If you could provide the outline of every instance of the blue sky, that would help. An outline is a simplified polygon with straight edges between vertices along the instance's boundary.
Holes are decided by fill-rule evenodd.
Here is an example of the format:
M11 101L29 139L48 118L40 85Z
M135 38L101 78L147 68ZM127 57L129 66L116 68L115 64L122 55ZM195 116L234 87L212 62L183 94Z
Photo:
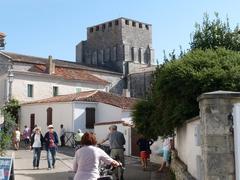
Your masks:
M51 55L55 58L75 61L75 45L82 40L86 40L86 27L90 26L119 17L125 17L138 20L144 22L153 24L153 46L156 52L155 57L161 62L163 55L163 50L169 52L174 49L178 50L180 45L185 49L189 48L190 37L190 33L194 31L195 22L202 23L203 13L207 12L212 18L215 12L219 12L220 18L225 19L227 15L230 20L230 24L234 26L240 23L240 13L239 9L240 5L240 0L130 0L93 0L89 1L79 0L43 0L39 1L29 0L0 0L0 18L0 31L7 34L6 42L7 42L5 50L7 51L45 57Z

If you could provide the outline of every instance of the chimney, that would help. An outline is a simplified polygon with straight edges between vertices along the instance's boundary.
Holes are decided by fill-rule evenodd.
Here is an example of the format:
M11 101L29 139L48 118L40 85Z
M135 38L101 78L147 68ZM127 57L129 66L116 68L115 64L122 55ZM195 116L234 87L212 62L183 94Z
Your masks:
M55 73L55 63L54 63L51 55L50 54L48 58L47 71L50 75Z

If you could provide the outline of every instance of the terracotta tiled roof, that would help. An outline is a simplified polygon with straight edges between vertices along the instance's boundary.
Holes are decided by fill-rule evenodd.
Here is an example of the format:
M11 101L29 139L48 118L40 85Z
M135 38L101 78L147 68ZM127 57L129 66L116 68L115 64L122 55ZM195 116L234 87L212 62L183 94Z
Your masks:
M119 75L120 77L121 73L114 72L112 69L103 69L86 66L82 65L78 63L65 60L54 59L53 62L57 65L55 66L68 67L66 68L80 69L97 72L109 73ZM34 56L20 54L9 52L4 52L6 51L2 52L4 54L11 58L14 62L19 63L25 63L36 64L40 64L44 65L47 64L48 60L47 58L38 57Z
M109 121L111 122L107 122L95 123L95 126L107 125L116 124L123 124L123 126L128 126L132 127L133 125L124 121Z
M80 69L76 69L70 68L60 67L56 66L55 69L55 73L51 75L57 77L61 77L67 80L80 80L82 81L95 83L105 85L109 83L110 82L108 82L93 75L88 71ZM43 73L47 73L47 69L45 65L37 64L30 69L30 71L34 72Z
M131 109L136 101L138 100L134 98L125 97L117 95L110 93L105 92L96 90L92 91L86 91L73 94L57 96L41 100L25 103L23 104L33 104L46 103L65 102L81 101L92 102L99 102L111 105L122 108L123 109Z

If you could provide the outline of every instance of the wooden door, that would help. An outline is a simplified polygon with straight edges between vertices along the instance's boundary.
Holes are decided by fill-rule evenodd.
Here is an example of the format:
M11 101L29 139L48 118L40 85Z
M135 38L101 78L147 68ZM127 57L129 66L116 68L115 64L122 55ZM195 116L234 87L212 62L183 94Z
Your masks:
M47 110L47 126L50 125L52 125L52 109L50 106Z
M30 126L31 132L34 128L35 122L35 114L31 114L30 117Z
M139 150L139 146L138 148L137 142L140 137L140 136L137 132L135 128L131 128L131 155L134 156L139 156L140 151Z

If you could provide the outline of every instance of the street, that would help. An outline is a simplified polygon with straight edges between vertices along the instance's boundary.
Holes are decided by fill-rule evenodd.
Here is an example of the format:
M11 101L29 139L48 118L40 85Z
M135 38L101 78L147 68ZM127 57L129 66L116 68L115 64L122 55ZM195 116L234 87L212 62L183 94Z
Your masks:
M40 166L39 170L33 170L32 165L32 151L26 150L12 151L8 151L8 154L14 153L15 159L14 165L15 177L16 180L42 180L46 179L57 180L73 180L74 175L71 171L74 151L69 147L59 148L57 156L56 168L52 170L48 170L47 167L46 152L42 151L41 157ZM156 172L158 166L151 164L147 170L143 171L140 166L138 158L126 157L126 163L125 180L170 180L170 177L168 173L160 173Z

